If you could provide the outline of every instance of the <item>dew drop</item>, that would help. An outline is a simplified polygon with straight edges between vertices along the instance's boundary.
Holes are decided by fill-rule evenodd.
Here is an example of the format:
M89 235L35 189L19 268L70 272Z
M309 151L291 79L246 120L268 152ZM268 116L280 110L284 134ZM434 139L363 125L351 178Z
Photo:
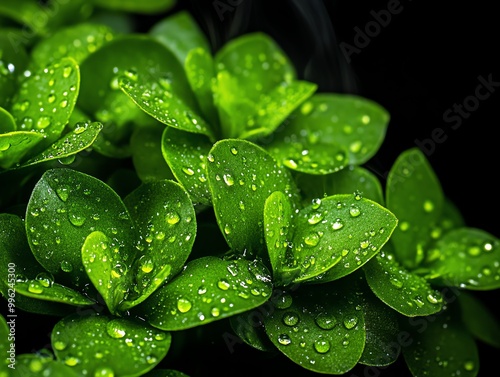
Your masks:
M468 371L472 371L474 368L475 367L474 362L470 361L468 361L464 363L464 369Z
M427 301L432 304L436 304L440 302L441 300L437 297L431 294L428 294L427 297Z
M291 340L289 336L286 334L280 334L278 337L278 343L285 346L291 344Z
M223 176L224 182L225 182L227 186L233 186L234 184L234 180L232 176L228 174L224 174Z
M53 276L49 273L45 272L40 272L42 273L37 274L36 279L42 287L47 288L52 287L54 282L54 280Z
M310 216L312 217L309 217L308 222L309 224L314 225L320 222L323 218L323 214L318 212L315 213Z
M305 244L311 247L312 247L316 246L319 242L320 239L318 234L316 233L312 233L308 235L304 238L304 240Z
M333 224L332 225L332 229L334 230L338 230L344 227L343 223L342 223L340 218L337 218Z
M68 261L62 261L60 264L60 266L61 270L68 273L72 271L73 269L73 265Z
M80 363L80 360L77 358L72 356L68 356L64 359L64 363L69 366L75 366Z
M218 281L217 285L220 289L225 291L229 289L230 287L230 285L226 280L222 279Z
M82 227L86 220L85 216L73 212L69 212L68 214L68 218L71 224L77 227Z
M393 278L390 279L391 284L398 289L402 288L403 286L403 282L398 279L393 277Z
M230 149L230 150L233 155L237 155L238 153L238 152L237 148L233 147Z
M94 377L113 377L115 376L114 372L111 368L107 367L99 367L95 370L94 375Z
M177 306L178 310L182 313L185 313L189 311L192 307L192 303L188 300L184 298L180 298L177 302Z
M350 207L349 212L352 217L356 217L360 216L361 212L359 208L356 206L351 206L351 209Z
M116 339L123 338L126 334L126 332L122 325L121 326L120 320L115 319L108 322L106 326L106 330L109 336Z
M28 286L28 291L35 294L39 294L43 293L44 288L43 287L38 281L34 280L35 281L31 281Z
M290 294L284 294L275 299L274 303L278 309L285 309L289 308L292 304L293 300Z
M354 328L357 324L358 323L358 319L356 316L352 316L344 319L344 322L343 322L346 329L350 329Z
M145 256L144 256L140 258L140 267L142 272L145 273L150 273L154 268L154 263L152 259Z
M423 206L425 212L432 212L434 209L434 203L432 201L428 200L425 200Z
M399 226L400 230L404 232L408 230L410 226L410 224L406 221L402 221L404 222L401 222Z
M61 341L55 341L53 344L54 349L59 351L63 351L67 346L66 343L65 343Z
M38 359L34 359L30 361L29 368L32 372L37 373L43 370L43 363L39 360ZM5 376L7 376L6 374Z
M318 209L321 205L321 199L319 198L314 198L313 200L312 198L312 203L311 205L313 209Z
M480 255L481 251L481 248L477 246L473 246L468 248L468 254L471 256L476 256Z
M56 97L52 92L51 95L50 93L47 99L48 103L53 103L55 101Z
M325 313L321 313L317 315L315 319L315 323L322 329L326 330L330 330L334 328L337 324L338 323L336 318L332 315Z
M69 188L65 186L61 186L56 188L56 193L59 198L64 202L66 202L68 198L69 194Z
M324 339L319 339L314 342L314 348L316 351L317 352L321 354L327 353L330 349L330 344L328 340Z
M224 232L227 236L228 235L231 233L231 227L228 225L230 224L226 224L224 228Z
M64 66L63 73L63 77L66 78L67 78L71 75L72 71L72 67L70 66L66 66L65 68Z
M197 289L199 290L197 291L199 295L202 295L206 293L207 292L207 288L205 286L201 286Z
M213 317L218 317L220 314L220 309L216 307L213 307L210 312Z
M51 123L51 118L46 116L42 116L37 120L36 127L39 129L44 129L50 125Z
M284 324L288 326L296 326L299 321L299 317L296 313L290 312L284 314L282 319Z
M171 225L173 225L177 224L180 220L180 215L175 212L171 212L167 214L166 219L167 223Z

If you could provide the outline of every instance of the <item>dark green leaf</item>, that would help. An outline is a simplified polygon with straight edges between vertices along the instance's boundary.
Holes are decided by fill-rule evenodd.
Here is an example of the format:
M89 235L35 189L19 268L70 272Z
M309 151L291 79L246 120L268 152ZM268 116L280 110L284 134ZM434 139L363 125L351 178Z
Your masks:
M359 304L353 294L349 295L344 289L339 289L336 284L323 285L321 291L315 287L301 287L295 292L279 301L276 307L264 321L265 328L270 339L277 348L294 362L309 370L320 373L335 374L344 374L353 368L361 358L365 344L366 335L364 317Z
M407 270L397 262L395 256L388 250L393 250L387 245L384 250L363 267L368 284L377 297L393 309L402 314L409 317L430 315L439 312L443 307L443 297L439 292L432 288L430 284L423 278L412 273Z
M87 235L94 231L101 231L108 237L114 252L121 254L121 259L127 263L131 263L134 257L134 249L135 235L132 221L124 204L115 192L100 180L86 174L66 168L60 168L45 172L34 188L28 204L26 216L26 226L29 242L34 255L40 263L60 281L70 286L77 286L82 287L89 281L82 262L81 249Z
M145 374L144 377L189 377L188 375L179 371L170 369L155 369Z
M16 131L16 125L15 121L13 117L8 111L1 107L0 108L0 134Z
M164 330L181 330L202 325L247 311L259 306L268 300L272 291L271 279L265 267L257 261L248 261L243 259L233 260L225 260L210 256L191 261L181 273L173 280L159 289L137 308L139 315L143 316L151 325Z
M397 223L396 217L389 211L377 203L359 196L350 194L338 194L323 199L319 199L299 212L295 221L295 231L293 239L293 253L297 263L302 269L300 276L296 278L294 282L323 282L335 280L351 273L359 268L379 252L382 247L389 239Z
M175 177L189 193L193 202L207 205L211 205L211 196L206 173L207 156L213 145L206 136L178 130L171 127L166 127L162 136L162 153L165 160L171 169Z
M431 276L434 283L441 285L453 286L473 290L490 290L500 288L500 243L498 239L484 230L467 227L462 227L450 231L437 241L434 252L438 255L426 266L431 272Z
M0 134L0 168L7 169L20 162L23 158L26 155L38 144L44 139L43 133L28 131L15 131L7 133Z
M13 31L1 30L0 33L0 107L10 108L11 104L12 96L17 90L17 83L20 76L23 72L28 63L29 59L24 47L21 43L16 43L14 39L18 31ZM5 130L0 124L0 132L9 132Z
M79 314L74 314L63 319L56 324L52 332L51 341L57 359L69 366L79 375L98 376L106 376L113 375L127 377L140 376L152 369L164 358L170 348L171 334L150 327L144 323L105 315L83 316Z
M266 333L262 321L263 315L266 311L267 304L265 302L263 305L254 309L229 318L230 325L239 339L233 339L234 335L230 334L225 334L226 338L226 344L233 344L233 342L241 343L239 342L241 341L258 350L268 352L276 350Z
M8 376L15 377L37 377L41 376L46 377L79 377L80 375L70 367L51 357L44 356L41 354L22 354L16 357L16 363L15 367Z
M424 259L424 249L429 241L432 227L441 216L444 198L440 183L424 154L417 148L412 148L400 154L390 170L387 181L386 194L386 206L399 218L399 224L391 239L394 245L394 251L398 260L408 268L414 268Z
M258 252L262 250L265 242L263 222L265 200L275 191L280 191L289 197L293 206L298 203L298 192L288 170L279 164L265 151L260 147L248 141L233 139L226 139L217 142L211 150L208 159L207 171L209 184L212 195L212 201L219 226L231 248L240 252L246 250L250 252Z
M119 11L138 13L143 14L153 14L158 13L165 12L172 8L176 4L177 0L150 0L146 1L126 0L91 0L92 3L99 7L112 10Z
M0 358L0 375L5 372L6 365L10 363L10 360L7 359L10 358L10 348L12 343L9 341L10 331L10 326L8 326L7 322L3 315L0 315L0 337L3 341L0 344L0 355L2 355ZM5 377L8 375L5 373Z

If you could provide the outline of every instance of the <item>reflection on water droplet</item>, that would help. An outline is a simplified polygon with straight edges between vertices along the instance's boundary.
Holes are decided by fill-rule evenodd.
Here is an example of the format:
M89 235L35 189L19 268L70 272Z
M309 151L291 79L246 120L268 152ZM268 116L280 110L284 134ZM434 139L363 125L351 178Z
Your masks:
M36 127L39 129L44 129L48 127L51 123L51 118L47 116L42 116L37 120Z
M86 220L86 217L80 214L73 212L69 212L68 214L68 218L71 224L72 224L77 227L82 227Z
M234 185L234 180L231 175L227 174L224 174L223 176L224 182L225 182L227 186L231 186Z
M312 247L316 246L319 242L320 239L318 234L316 233L312 233L308 235L304 238L304 240L305 244L311 247Z
M309 217L308 222L309 224L313 225L319 223L323 218L323 217L322 213L318 212L315 213L310 216L312 217Z
M288 326L295 326L299 321L299 317L296 313L290 312L284 314L282 319L284 324Z
M346 329L350 329L354 328L357 324L358 322L358 318L355 316L350 316L346 318L345 318L343 323Z
M334 328L337 324L338 323L336 318L332 315L327 313L319 313L315 319L315 323L322 329L326 330L330 330Z
M77 358L72 356L68 356L64 359L64 363L69 366L75 366L80 363L80 360Z
M277 308L280 309L286 309L290 307L293 301L292 296L286 293L284 294L279 296L273 301Z
M63 73L63 77L66 78L67 78L71 75L72 71L72 67L70 66L66 66L65 68L64 66Z
M154 263L152 259L148 257L144 256L143 255L140 259L140 267L142 272L146 273L150 273L154 268Z
M314 342L314 348L317 352L322 354L327 353L330 349L330 343L328 340L324 339L319 339Z
M73 269L73 265L68 261L63 261L60 263L60 267L62 271L70 273Z
M213 317L218 317L220 314L220 309L216 307L213 307L210 312Z
M284 346L291 344L291 340L289 336L286 334L280 334L278 337L278 342L282 345L286 345Z
M358 217L361 213L360 209L356 206L353 205L349 210L350 215L353 217Z
M217 286L222 290L228 290L230 287L230 285L226 280L222 279L218 281Z
M312 204L311 204L313 209L318 209L320 207L321 203L321 199L319 198L316 198L312 199Z
M431 294L429 294L428 296L427 294L427 300L432 304L436 304L443 300Z
M121 320L115 319L110 321L109 321L106 326L106 330L109 336L116 339L123 338L126 334L126 332L121 323Z
M464 369L468 371L470 371L474 370L475 365L474 362L470 361L468 361L464 363Z
M69 193L69 188L66 186L61 186L56 188L56 193L59 198L64 202L68 199Z
M192 303L188 300L184 298L180 298L177 302L177 306L178 310L182 313L185 313L189 311L192 307Z
M64 350L67 346L66 343L65 343L61 341L55 341L53 344L54 349L60 351Z
M399 289L403 287L403 282L396 278L392 277L390 280L391 284L397 288Z
M175 212L171 212L167 214L166 219L167 223L171 225L173 225L177 224L180 220L180 215Z
M478 246L473 246L468 248L468 254L471 256L476 256L480 255L481 251L481 248Z
M39 294L43 293L43 286L37 281L35 280L30 282L28 287L28 291L35 294Z
M432 201L428 200L425 200L423 206L425 212L432 212L434 209L434 203Z
M97 367L94 373L94 377L113 377L115 376L114 372L111 368L107 367Z

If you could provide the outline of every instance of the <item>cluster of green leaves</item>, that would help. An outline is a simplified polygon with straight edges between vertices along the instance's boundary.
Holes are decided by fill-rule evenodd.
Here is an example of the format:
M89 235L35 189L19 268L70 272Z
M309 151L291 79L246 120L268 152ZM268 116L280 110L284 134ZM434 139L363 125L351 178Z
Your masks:
M9 298L9 266L16 265L15 303L18 310L60 318L51 334L51 353L19 355L14 375L117 376L184 376L182 372L162 368L174 333L225 319L231 332L224 335L229 348L239 341L263 352L279 352L305 369L324 374L345 374L357 366L386 367L402 356L413 375L477 375L480 366L476 340L499 348L500 328L492 315L469 291L500 289L500 243L494 235L465 225L458 209L447 199L429 162L419 149L411 149L398 156L384 183L363 165L381 148L390 116L378 103L353 95L317 92L316 84L299 79L291 61L271 37L258 32L232 39L215 53L195 20L186 12L171 13L144 33L134 32L129 17L136 13L153 13L171 8L172 1L136 2L132 1L52 2L45 6L28 0L2 2L0 13L0 179L11 182L0 187L6 209L0 215L0 293ZM4 317L0 317L0 338L8 338L8 328ZM47 13L51 4L59 9L41 22L34 16ZM66 15L76 11L77 17L69 26ZM18 193L30 190L26 202ZM19 24L29 27L30 38ZM2 340L0 353L8 354Z

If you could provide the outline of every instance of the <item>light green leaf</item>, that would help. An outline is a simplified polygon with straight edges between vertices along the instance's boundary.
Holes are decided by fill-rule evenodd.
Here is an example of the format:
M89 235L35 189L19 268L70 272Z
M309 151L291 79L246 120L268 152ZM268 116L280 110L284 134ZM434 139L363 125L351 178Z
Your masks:
M166 127L162 136L162 153L165 160L171 169L175 177L183 186L188 192L193 202L211 206L211 197L206 170L207 164L207 157L213 145L206 136L178 130L171 127Z
M269 195L276 191L280 191L290 198L292 203L295 207L299 200L297 190L289 171L278 163L265 151L255 144L247 141L234 139L227 139L217 142L212 148L208 157L209 162L207 168L208 180L212 196L212 201L218 224L232 250L242 252L246 250L250 252L262 252L265 241L263 224L264 218L264 205Z
M431 271L433 283L441 285L453 286L473 290L491 290L500 288L500 270L499 266L500 254L500 243L498 239L487 232L480 229L465 227L451 230L435 243L435 251L439 256L424 266Z
M16 125L15 121L13 117L8 111L1 107L0 108L0 134L16 131Z
M386 206L399 218L399 227L395 230L391 240L394 246L394 251L398 261L408 268L414 268L424 259L424 250L430 239L431 228L441 216L444 198L440 183L424 154L417 148L412 148L400 154L391 168L387 179L386 192Z
M32 353L33 354L21 354L16 359L15 369L11 370L10 377L38 377L41 375L45 377L58 377L62 376L67 377L79 377L79 374L70 367L61 362L50 357Z
M413 376L435 376L446 377L459 376L472 377L477 376L479 368L479 361L478 350L475 341L461 323L450 318L450 313L445 312L440 315L415 320L411 325L419 325L418 329L408 325L411 342L403 350L404 358Z
M130 140L130 144L132 155L132 161L136 172L142 182L152 182L167 179L173 179L174 175L165 160L162 153L162 139L163 127L137 127L133 132Z
M144 317L153 326L165 330L182 330L202 325L247 311L259 306L268 300L272 292L271 279L265 267L257 261L248 261L243 259L231 260L225 260L209 256L189 262L184 270L173 280L159 289L145 301L136 308L139 315Z
M294 282L323 282L335 280L351 273L359 268L379 252L383 245L387 243L397 223L396 217L389 211L377 203L351 194L337 194L317 201L300 211L296 217L295 224L295 232L293 238L293 252L297 264L302 270L300 276L296 278Z
M141 376L155 367L166 355L170 347L172 337L169 333L153 328L142 322L137 322L132 320L104 315L84 316L80 314L74 314L61 320L55 325L51 335L51 342L57 359L67 365L79 375L98 376L113 375L127 377Z
M200 48L208 52L212 50L207 38L192 15L186 11L179 11L158 22L149 30L149 34L164 45L171 51L172 51L180 63L184 65L189 52L196 48Z
M17 281L15 285L16 293L28 297L40 300L55 302L76 306L89 306L95 304L95 302L86 297L74 290L54 282L50 274L39 273L35 279L24 281Z
M363 312L355 308L360 304L353 294L349 295L345 289L337 288L336 282L331 284L323 285L320 291L315 287L302 286L298 290L276 304L276 308L264 321L265 328L270 339L277 348L290 359L304 368L318 373L333 374L341 374L346 373L354 367L361 358L365 345L366 333Z
M172 8L176 4L177 0L151 0L140 2L142 1L130 0L91 0L91 2L97 6L102 8L116 11L120 11L144 14L153 14L158 13L165 12Z
M8 169L18 163L38 144L44 139L44 135L38 132L26 131L15 131L7 133L0 134L0 168Z
M25 25L31 32L42 35L47 32L46 28L49 18L47 17L41 4L35 1L29 0L3 0L0 4L0 15L8 17L21 25Z
M2 29L0 33L0 107L10 108L13 94L16 92L18 84L18 80L24 71L28 63L29 58L23 45L14 41L17 30ZM7 130L0 125L0 132L7 132L10 130Z
M44 268L55 276L56 280L70 286L82 287L90 281L82 263L81 250L86 237L93 231L102 231L110 240L110 245L115 253L120 253L122 260L126 263L131 263L134 258L134 249L135 235L132 221L124 204L115 192L108 186L98 179L86 174L66 168L59 168L46 171L35 186L28 204L25 220L29 243L35 257Z
M409 317L430 315L439 312L443 307L443 298L440 292L436 290L423 278L412 273L398 263L394 255L391 253L392 249L386 246L384 250L363 267L368 284L377 297L387 305L402 314Z

